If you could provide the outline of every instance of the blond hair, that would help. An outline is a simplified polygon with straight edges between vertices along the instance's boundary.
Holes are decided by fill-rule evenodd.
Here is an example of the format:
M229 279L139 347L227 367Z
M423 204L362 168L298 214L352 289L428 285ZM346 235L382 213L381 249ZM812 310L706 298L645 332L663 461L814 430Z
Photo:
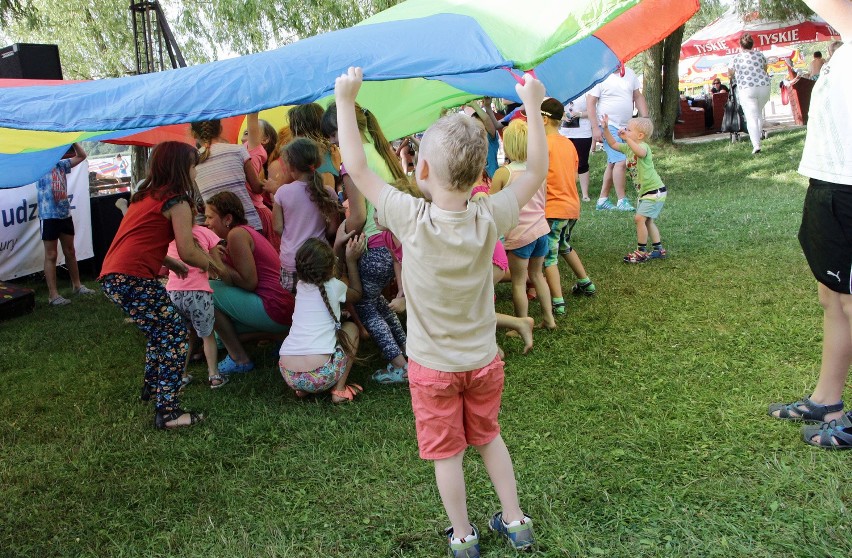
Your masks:
M527 159L527 150L528 126L526 122L520 119L516 119L511 121L504 132L503 139L504 151L507 157L514 162L525 162Z
M427 129L421 144L422 157L428 161L431 171L436 174L439 181L448 184L449 190L468 191L478 182L485 167L488 147L485 128L462 113L457 113L444 116Z
M653 133L654 129L653 123L651 119L646 117L636 117L632 118L628 121L628 125L631 121L639 132L644 134L645 138L650 138Z

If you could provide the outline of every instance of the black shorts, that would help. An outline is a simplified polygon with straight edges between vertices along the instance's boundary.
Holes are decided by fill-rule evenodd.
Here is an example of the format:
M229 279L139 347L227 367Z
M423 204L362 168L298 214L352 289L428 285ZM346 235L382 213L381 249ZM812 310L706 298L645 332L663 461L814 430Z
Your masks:
M579 164L578 173L583 174L589 171L589 158L593 137L587 138L569 138L574 145L578 155Z
M63 219L45 219L41 220L41 234L42 240L51 241L58 240L62 234L74 236L75 232L74 227L73 220L70 216Z
M852 186L826 182L811 178L804 204L802 221L798 237L804 253L812 272L817 280L832 290L844 294L852 294Z

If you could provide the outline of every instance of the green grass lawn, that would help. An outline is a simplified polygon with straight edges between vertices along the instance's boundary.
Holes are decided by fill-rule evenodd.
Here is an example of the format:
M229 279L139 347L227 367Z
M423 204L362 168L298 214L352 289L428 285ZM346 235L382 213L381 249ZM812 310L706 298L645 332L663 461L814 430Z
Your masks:
M573 242L600 292L596 298L571 299L557 332L537 332L535 349L524 357L520 341L497 335L506 352L507 376L501 424L516 467L522 506L535 519L539 556L700 557L852 556L852 485L847 482L850 454L826 452L800 443L798 427L765 416L768 403L799 398L814 386L820 356L821 314L814 282L796 240L806 180L795 172L805 136L802 131L773 135L756 158L747 142L658 147L653 155L671 193L659 224L670 258L631 267L620 260L635 244L635 233L630 215L596 211L586 203ZM207 422L183 431L161 432L152 428L152 409L138 402L145 340L115 307L99 295L60 308L47 308L45 288L38 280L36 313L0 324L0 556L348 556L441 556L446 548L439 533L447 524L429 463L419 460L407 389L374 385L367 376L382 364L370 343L368 359L352 372L368 390L352 405L333 407L327 399L297 401L279 376L274 346L250 348L259 369L213 392L197 380L185 390L186 407L206 412ZM481 529L499 505L480 460L472 451L466 461L471 518ZM515 555L491 534L483 534L482 554L494 557ZM509 285L498 288L498 310L511 313ZM593 157L592 193L599 190L603 154ZM205 376L204 366L192 366L196 379ZM563 268L563 285L573 282Z

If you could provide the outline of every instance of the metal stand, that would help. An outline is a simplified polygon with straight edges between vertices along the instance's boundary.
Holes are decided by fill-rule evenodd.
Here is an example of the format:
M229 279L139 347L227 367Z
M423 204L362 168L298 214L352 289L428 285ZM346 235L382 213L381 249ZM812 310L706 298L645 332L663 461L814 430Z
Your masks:
M131 0L130 9L132 13L132 23L136 60L137 74L149 73L181 67L186 67L186 63L166 19L158 0ZM169 64L167 67L164 54L168 56Z
M132 16L132 24L136 61L136 74L150 73L187 66L185 60L170 28L158 0L131 0L130 8ZM133 186L145 176L149 151L148 147L132 146L133 162L131 172Z

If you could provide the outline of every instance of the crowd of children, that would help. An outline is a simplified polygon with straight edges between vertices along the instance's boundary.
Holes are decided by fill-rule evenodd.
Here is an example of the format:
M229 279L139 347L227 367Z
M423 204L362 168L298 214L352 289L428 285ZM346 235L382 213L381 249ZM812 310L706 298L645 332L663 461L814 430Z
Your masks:
M469 117L459 111L443 117L418 138L407 138L397 150L387 141L373 113L354 102L363 77L355 67L336 80L336 101L324 110L315 103L292 108L288 125L279 130L250 114L243 145L229 145L218 120L192 124L199 150L170 141L153 150L147 176L132 199L99 277L106 295L123 309L148 339L142 398L155 400L155 427L172 428L196 424L203 416L180 408L181 389L190 382L188 337L200 338L210 388L222 388L233 375L255 368L242 344L248 331L280 340L279 369L285 384L300 398L327 392L333 403L352 402L364 389L349 378L362 338L370 337L387 364L370 376L376 382L409 384L421 458L434 461L436 480L450 523L446 537L453 556L479 556L479 531L468 521L461 456L470 444L481 454L502 506L488 524L520 550L533 546L532 520L521 511L512 463L497 422L504 377L503 352L496 343L496 327L504 327L523 339L525 353L532 347L534 322L528 315L528 285L533 285L541 310L541 327L552 330L566 310L558 264L561 255L577 279L571 292L591 296L597 292L569 240L581 212L576 183L578 156L573 143L558 133L565 112L561 102L545 97L542 83L528 76L516 89L525 107L506 127L496 119L489 99ZM665 256L655 221L665 200L665 188L653 169L645 120L631 120L617 149L632 151L639 160L638 250L624 259L630 262ZM514 316L496 313L495 285L510 279ZM506 159L502 167L494 162L501 135ZM168 269L168 284L161 284L162 266ZM217 342L228 352L219 362Z

